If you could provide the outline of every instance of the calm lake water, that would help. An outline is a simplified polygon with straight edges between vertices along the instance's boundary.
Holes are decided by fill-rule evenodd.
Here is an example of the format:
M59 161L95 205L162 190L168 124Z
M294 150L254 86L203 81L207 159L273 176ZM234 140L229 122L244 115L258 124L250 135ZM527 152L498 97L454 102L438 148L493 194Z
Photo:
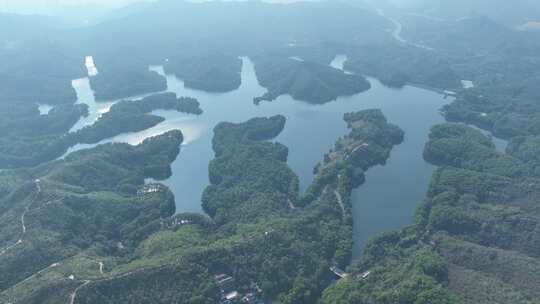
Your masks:
M424 198L434 166L427 164L421 156L431 126L445 121L438 111L445 104L452 101L437 93L416 87L407 86L402 89L390 89L374 79L369 79L372 87L369 91L352 96L339 98L335 101L322 105L314 105L294 100L289 96L282 96L272 102L264 102L257 106L253 104L252 98L261 95L266 91L257 82L252 61L243 57L242 86L233 92L217 94L184 88L184 82L172 75L165 75L162 67L154 66L149 68L167 77L168 90L180 96L196 97L205 113L197 116L168 111L153 112L166 118L164 122L143 132L123 134L100 142L126 142L134 145L149 137L174 129L181 129L186 139L178 157L172 165L172 176L163 183L169 186L175 195L177 212L201 212L201 194L208 183L208 164L214 157L211 142L215 125L221 121L242 122L254 117L281 114L287 117L286 128L276 139L290 148L288 164L299 175L302 192L313 179L313 168L333 146L337 138L349 133L342 115L347 112L376 108L381 109L391 123L398 124L405 132L405 142L394 148L386 165L373 168L367 172L367 182L353 192L354 234L354 256L360 255L362 246L368 238L378 233L399 228L411 223L415 208ZM95 103L88 80L73 81L80 102L89 104L91 115L83 119L75 126L74 130L92 123L115 102ZM334 67L341 68L346 58L340 55L331 63ZM70 151L91 147L96 145L79 145Z

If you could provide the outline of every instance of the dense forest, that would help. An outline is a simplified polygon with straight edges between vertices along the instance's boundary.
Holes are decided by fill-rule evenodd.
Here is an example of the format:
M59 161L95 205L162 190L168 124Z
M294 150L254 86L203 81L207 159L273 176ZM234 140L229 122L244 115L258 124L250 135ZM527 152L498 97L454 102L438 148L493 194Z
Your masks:
M68 104L55 106L47 115L40 115L37 104L28 103L7 103L5 104L0 104L0 108L2 113L0 117L0 127L3 132L0 132L0 167L5 168L15 168L25 166L33 166L56 158L62 155L69 146L69 141L63 137L80 118L88 114L87 106L82 104L74 105Z
M164 66L165 72L172 74L183 80L186 87L212 92L227 92L237 89L241 84L241 79L240 75L242 66L242 61L237 57L216 52L214 53L197 53L193 55L180 56L176 56L169 59Z
M170 110L198 115L203 114L198 102L195 98L183 97L177 98L176 94L172 93L163 93L148 96L139 100L124 100L113 105L108 112L104 114L93 124L85 127L75 132L70 133L66 136L71 146L80 143L91 144L96 143L104 139L113 137L124 133L142 131L154 126L164 121L164 118L150 113L156 110Z
M96 25L66 29L47 17L0 14L0 274L0 303L218 303L233 290L246 299L284 303L442 304L539 303L540 212L540 106L540 40L537 33L521 26L524 22L536 23L537 6L530 2L513 11L514 2L504 10L469 12L483 1L459 1L461 10L401 10L389 7L391 0L376 8L356 1L281 4L220 2L198 3L163 0L131 13L119 11L117 17ZM186 87L213 93L234 91L241 86L242 56L254 61L258 83L268 91L262 96L252 96L257 103L288 94L295 99L318 105L370 90L369 75L397 92L411 84L451 96L440 112L448 122L432 128L422 157L437 168L410 226L372 237L358 260L350 260L353 240L352 190L363 185L368 169L386 163L393 148L408 138L399 127L389 123L379 109L344 114L348 130L314 167L314 181L300 193L299 178L288 165L289 148L274 140L286 128L287 120L283 115L217 124L212 143L215 156L208 166L209 184L202 196L203 214L176 213L173 193L158 181L168 178L184 138L179 130L148 139L139 145L105 144L57 159L77 143L94 144L124 133L148 130L164 121L155 111L166 110L204 116L197 99L167 93L167 79L148 67L161 64L166 72L180 78ZM90 108L76 93L72 80L89 77L83 62L87 55L92 55L100 73L88 78L97 103L114 100L112 107L92 124L72 132L73 125L90 114ZM509 141L506 151L498 151L491 139L468 123ZM338 54L347 57L343 71L327 66ZM39 113L41 104L52 107L48 114ZM418 3L429 8L442 1ZM133 100L135 95L151 95Z
M91 255L113 255L122 256L132 250L136 244L153 232L160 229L160 219L174 214L174 198L166 188L140 196L139 189L144 189L144 179L151 177L157 179L166 178L170 173L169 165L176 158L183 135L177 130L158 137L149 139L136 147L125 144L108 144L91 150L74 153L63 160L29 170L1 173L2 184L2 244L14 244L3 248L0 254L0 263L3 275L0 281L1 290L6 290L25 279L36 280L40 282L37 286L49 286L49 274L41 275L46 270L56 271L54 264L62 265L62 269L75 272L78 267L84 267L84 261L91 261ZM43 295L38 293L32 294L23 287L21 296L30 298L17 299L23 302L39 301ZM52 280L51 291L57 284L68 288L74 284L64 279L59 281ZM67 297L52 292L50 302L59 302L58 296ZM11 302L9 292L2 294L3 301ZM53 273L51 278L58 277Z
M11 207L6 214L6 225L17 227L18 213L22 211L27 221L39 220L39 212L60 212L88 218L73 227L80 227L74 235L67 222L50 222L31 225L42 229L23 233L24 241L1 256L5 271L14 266L10 259L31 258L40 247L29 247L27 255L13 254L18 246L34 244L33 234L60 230L60 236L69 231L71 249L42 256L40 263L29 263L27 272L31 274L34 268L43 269L41 275L21 283L24 273L4 278L2 298L9 299L16 295L30 302L53 290L47 301L65 300L71 290L78 289L77 303L92 303L96 301L125 301L144 304L148 298L157 303L168 303L173 299L182 303L213 303L221 297L213 276L224 272L235 278L235 289L246 294L256 286L259 298L280 298L283 303L313 303L332 280L331 265L346 266L350 260L352 221L350 210L350 195L353 187L363 183L363 172L378 163L384 163L392 146L403 141L403 131L388 123L379 110L368 111L348 114L344 118L352 132L336 143L336 148L319 166L316 181L305 197L298 193L298 179L286 163L288 151L284 145L266 141L279 134L285 125L285 117L256 118L241 124L223 123L216 127L213 145L216 155L209 167L211 184L203 194L203 204L210 218L198 215L182 214L171 217L174 211L171 194L164 186L144 184L144 177L163 178L170 172L168 165L175 158L182 135L177 131L148 140L136 147L117 144L102 146L70 155L63 161L39 167L23 176L7 173L1 176L9 195L3 198ZM19 178L29 180L24 191L7 181ZM118 207L117 213L102 214L113 201ZM20 289L36 280L41 281L33 291ZM114 230L107 229L107 219L117 220ZM62 273L75 273L75 282L66 280ZM49 249L59 248L52 237ZM65 261L57 266L46 267L60 260ZM11 237L14 242L18 236L15 229ZM151 155L150 162L141 160ZM92 209L81 208L92 204ZM67 217L60 215L58 221Z
M446 59L431 51L411 46L404 46L393 43L390 47L387 45L372 45L356 47L351 50L349 59L345 64L345 69L353 72L366 74L378 78L382 83L391 87L395 87L399 88L409 84L418 84L442 90L455 90L461 87L460 79L458 74L452 70Z
M425 158L440 166L433 176L426 200L418 208L414 224L400 231L388 233L375 238L368 244L363 257L351 266L351 270L358 279L344 280L327 290L323 298L323 303L352 303L373 301L377 303L490 303L497 301L504 303L529 303L537 301L540 279L537 275L538 241L538 228L536 200L538 196L538 178L533 166L528 166L530 147L526 140L516 144L508 154L503 154L495 150L492 142L479 131L458 124L444 124L433 128L425 150ZM361 278L369 270L369 277Z
M273 57L256 60L255 66L258 82L269 91L262 96L254 99L256 103L266 100L271 101L284 94L289 94L295 99L317 104L324 103L337 99L340 96L348 96L368 90L370 86L369 82L363 77L359 75L352 75L325 65L291 58Z
M130 68L128 69L101 69L99 74L90 78L90 82L95 93L95 98L98 100L112 100L128 96L132 96L161 91L166 90L166 79L155 72L144 69L134 69Z

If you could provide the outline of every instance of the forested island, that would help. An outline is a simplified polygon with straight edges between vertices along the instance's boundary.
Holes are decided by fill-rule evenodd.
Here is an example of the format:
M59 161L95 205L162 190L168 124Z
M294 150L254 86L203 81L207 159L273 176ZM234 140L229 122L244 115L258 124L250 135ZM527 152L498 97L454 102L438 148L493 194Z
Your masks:
M164 66L165 72L172 74L183 80L186 87L212 92L227 92L237 89L241 84L241 73L242 63L241 59L236 56L226 54L218 52L207 52L209 53L196 54L184 56L179 56L168 59Z
M264 100L271 101L284 94L289 94L295 99L317 104L325 103L336 99L340 96L347 96L368 90L370 88L370 84L363 76L343 73L344 72L325 65L287 58L275 57L271 57L258 60L255 60L255 66L257 78L261 86L267 88L268 92L263 95L254 99L255 104Z

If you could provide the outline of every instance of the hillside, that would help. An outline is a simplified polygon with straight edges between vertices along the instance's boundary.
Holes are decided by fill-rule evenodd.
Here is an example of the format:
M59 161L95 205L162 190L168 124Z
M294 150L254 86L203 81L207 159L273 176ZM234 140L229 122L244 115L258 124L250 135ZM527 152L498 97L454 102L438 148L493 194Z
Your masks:
M183 80L186 87L212 92L225 92L237 89L241 83L241 79L240 75L242 66L242 61L238 58L234 56L217 53L210 53L208 54L198 54L190 56L188 55L183 58L174 57L169 59L164 66L165 72L172 74Z
M328 289L323 297L323 303L353 303L372 300L378 303L394 303L399 300L408 303L491 303L499 300L503 303L536 303L540 298L537 287L540 279L536 274L539 255L537 236L539 224L536 202L540 190L538 176L525 161L535 161L527 157L530 146L528 140L518 144L506 155L496 151L491 141L478 131L461 125L445 124L433 128L425 150L425 158L441 166L434 174L425 202L418 209L414 225L399 231L384 234L373 239L366 247L364 257L351 267L353 275Z
M507 1L509 0L463 0L451 1L437 0L433 1L423 0L404 0L394 1L390 0L390 2L402 8L409 10L425 13L444 18L452 18L456 19L473 15L482 15L496 20L503 23L513 26L519 25L532 20L540 20L540 5L537 1L531 0Z
M10 296L9 289L28 280L39 280L37 285L60 290L69 289L77 283L67 277L73 274L77 278L85 275L78 269L86 262L91 268L86 270L88 275L99 276L97 261L99 255L115 255L119 257L128 253L143 239L160 227L160 218L174 214L174 198L167 188L142 196L145 178L164 179L170 174L169 166L179 152L182 135L179 131L174 131L148 140L138 146L130 146L126 144L109 144L91 150L74 153L62 161L24 171L3 172L0 177L2 188L1 203L2 213L1 236L3 244L12 244L0 250L0 267L4 274L0 280L1 297L3 302L14 302L27 303L38 300L41 296L23 287L15 299ZM49 286L42 274L48 271L55 271L57 266L63 269L72 264L67 275ZM60 299L66 300L68 293L61 295L54 291L46 301L59 303Z
M255 60L255 69L259 83L269 91L262 96L254 99L256 103L265 100L272 101L281 95L288 94L295 99L317 104L324 103L334 100L341 96L348 96L368 90L370 86L369 82L362 76L358 75L349 74L325 65L292 59L274 58L265 59L259 61Z
M1 186L6 190L2 206L12 206L6 211L2 235L15 244L0 254L0 267L13 275L2 279L0 299L14 303L53 303L73 299L74 303L118 302L145 303L150 299L155 303L214 303L224 295L219 289L237 290L242 294L252 293L258 299L280 299L282 303L312 303L332 280L331 266L345 266L350 258L352 225L350 198L352 188L364 182L363 172L386 160L392 147L403 140L403 131L388 122L379 110L369 110L344 116L351 133L340 140L337 148L319 166L316 181L302 198L298 192L298 178L287 165L287 148L280 144L266 141L280 134L285 124L285 117L257 118L239 124L223 123L216 126L213 144L216 155L209 168L211 184L203 194L203 204L210 217L191 214L173 215L172 197L166 187L154 184L144 185L144 178L165 179L171 162L178 152L181 134L176 131L148 140L136 147L121 144L107 145L73 154L64 161L38 168L29 177L18 171L0 174ZM232 277L232 286L224 287L215 277ZM42 245L36 235L51 235L48 243ZM25 262L24 271L11 271L17 264ZM27 179L24 190L14 185ZM53 222L44 213L57 213ZM61 239L70 246L60 246L57 242ZM21 235L21 212L24 226ZM37 252L47 253L37 258Z

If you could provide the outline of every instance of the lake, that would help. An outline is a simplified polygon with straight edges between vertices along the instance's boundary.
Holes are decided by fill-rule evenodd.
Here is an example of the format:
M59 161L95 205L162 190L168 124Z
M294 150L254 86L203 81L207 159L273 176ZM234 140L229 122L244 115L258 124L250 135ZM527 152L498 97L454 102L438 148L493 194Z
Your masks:
M346 112L377 108L381 109L391 123L398 124L405 132L405 141L394 149L386 165L373 168L366 173L366 183L353 192L354 240L354 256L358 257L366 240L377 233L400 228L411 223L415 209L425 196L434 167L423 160L422 153L431 126L445 121L439 112L443 105L452 101L435 92L410 86L399 89L388 88L375 79L369 78L372 88L366 92L347 97L343 97L323 105L312 105L305 102L293 100L290 96L282 96L273 101L254 105L253 98L267 91L258 84L252 62L247 58L242 58L243 63L241 88L228 93L209 93L184 87L183 81L172 75L165 75L161 66L149 67L167 78L168 91L198 99L204 112L200 117L171 111L156 111L152 113L167 118L163 123L142 132L124 134L99 142L124 142L136 144L149 137L174 129L181 129L186 139L179 155L172 165L172 176L163 183L170 187L175 195L177 212L201 212L201 194L208 183L208 164L214 157L211 142L215 125L221 121L242 122L254 117L282 114L288 118L285 129L275 140L289 147L289 166L299 175L301 191L313 180L313 168L334 145L337 138L348 133L343 117ZM75 125L74 130L92 123L116 101L96 103L87 79L73 81L80 102L89 104L91 114ZM331 63L334 68L342 68L346 56L339 56ZM69 151L91 147L96 145L79 145Z

